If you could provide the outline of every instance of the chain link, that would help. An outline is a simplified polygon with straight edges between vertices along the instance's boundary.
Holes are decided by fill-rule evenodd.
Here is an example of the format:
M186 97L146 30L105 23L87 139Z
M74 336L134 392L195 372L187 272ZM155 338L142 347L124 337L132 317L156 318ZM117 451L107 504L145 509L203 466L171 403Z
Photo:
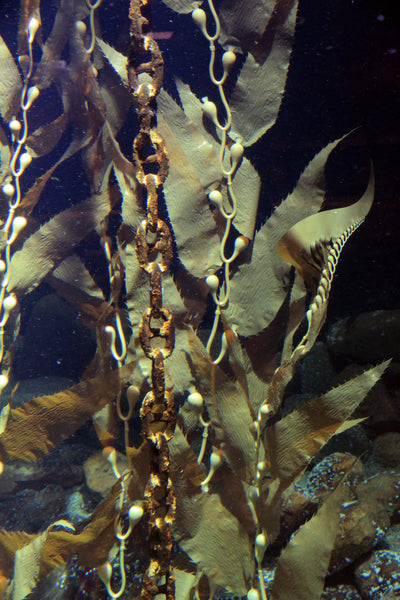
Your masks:
M159 218L159 193L168 173L168 157L163 140L155 131L156 119L154 101L163 81L163 59L156 42L144 33L148 23L143 10L148 7L148 0L130 0L131 38L128 59L128 79L135 102L140 130L133 143L133 156L137 179L146 191L146 217L139 226L136 237L136 253L139 264L149 275L149 307L142 316L140 327L140 340L144 354L152 361L151 374L152 387L143 400L140 412L143 435L151 447L150 476L145 489L145 512L148 523L148 544L150 561L144 577L142 592L142 599L149 600L162 596L167 600L173 600L175 595L171 561L172 540L171 527L175 511L175 500L170 475L168 440L172 437L175 426L175 408L172 394L165 389L165 378L164 361L173 351L175 338L172 314L163 306L162 285L162 273L168 271L173 255L171 231L166 223ZM150 60L140 62L143 57Z

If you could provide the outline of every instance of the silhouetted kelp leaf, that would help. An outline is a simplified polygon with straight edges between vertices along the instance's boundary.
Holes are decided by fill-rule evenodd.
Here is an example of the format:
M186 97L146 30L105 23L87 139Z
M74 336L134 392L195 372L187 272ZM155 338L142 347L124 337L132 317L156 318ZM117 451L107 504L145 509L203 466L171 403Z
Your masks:
M35 460L51 451L80 427L96 412L115 398L118 389L121 377L129 374L129 367L124 367L103 377L86 380L64 391L48 396L39 397L27 402L18 408L11 410L5 432L0 437L0 456L2 460L9 459L16 459L28 461Z
M10 52L2 37L0 35L0 61L1 67L0 90L0 114L6 124L18 113L20 106L22 83L18 69Z
M310 401L266 429L266 446L273 476L283 480L288 479L292 480L305 469L310 461L335 433L341 430L342 426L379 379L391 361L385 361L331 390L315 400Z
M55 147L63 135L69 120L69 116L67 113L63 113L53 121L40 127L31 133L28 138L26 144L33 158L39 157L50 153Z
M30 215L40 198L40 196L44 189L46 184L58 166L78 152L83 149L83 147L92 141L92 137L90 134L83 136L78 138L74 138L71 143L58 161L42 175L35 180L35 182L24 196L21 203L18 208L18 213L23 214L26 218Z
M82 19L88 15L88 8L85 2L76 3L74 7L69 0L61 0L51 32L42 48L42 53L41 58L33 77L34 83L41 89L45 89L51 85L56 78L56 73L60 66L64 66L62 58L63 51L67 43L74 36L78 38L79 34L75 26L76 21ZM68 49L71 53L71 44ZM81 77L84 74L82 70Z
M344 497L344 485L346 477L358 459L353 462L350 470L342 477L341 481L314 516L302 526L293 536L282 552L276 566L272 591L272 600L319 600L321 596L332 550L336 537L341 507Z

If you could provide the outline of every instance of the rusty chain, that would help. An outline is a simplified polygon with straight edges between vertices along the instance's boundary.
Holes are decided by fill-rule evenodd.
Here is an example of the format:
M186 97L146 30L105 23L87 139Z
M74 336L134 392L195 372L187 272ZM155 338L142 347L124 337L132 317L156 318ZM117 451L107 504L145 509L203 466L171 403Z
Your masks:
M162 84L163 76L163 59L157 44L145 31L149 24L144 12L148 9L148 0L131 0L129 14L131 25L130 46L128 56L128 80L135 102L139 125L139 132L134 141L133 152L137 180L144 188L146 195L146 217L139 226L136 238L136 251L139 264L149 275L149 307L142 316L140 327L140 341L145 355L152 361L151 374L152 387L143 400L140 412L143 434L151 449L150 476L145 489L145 513L148 523L148 545L150 561L144 577L142 595L143 600L152 600L161 594L167 600L173 600L175 594L171 563L172 538L171 525L175 510L175 499L170 478L168 441L173 435L175 424L175 410L172 394L165 389L164 361L174 349L174 327L171 313L163 305L161 275L168 270L172 259L172 237L168 225L158 217L159 194L168 172L168 156L162 139L156 132L155 98Z

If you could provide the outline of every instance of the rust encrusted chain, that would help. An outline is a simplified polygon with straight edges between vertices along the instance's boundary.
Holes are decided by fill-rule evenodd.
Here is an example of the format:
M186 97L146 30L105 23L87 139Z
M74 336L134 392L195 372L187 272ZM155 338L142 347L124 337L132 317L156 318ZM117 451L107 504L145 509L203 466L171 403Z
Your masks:
M131 34L128 58L128 75L130 87L135 100L140 130L134 141L133 158L136 168L136 176L146 193L146 217L139 226L136 238L136 249L139 265L149 274L149 306L142 316L140 328L140 339L143 351L152 362L151 376L152 388L144 398L140 411L142 423L143 434L151 448L150 475L145 491L145 513L148 523L149 565L144 576L142 598L149 600L161 595L167 600L174 600L174 583L171 564L171 553L172 545L171 524L175 510L175 500L169 473L168 441L173 435L175 424L175 413L173 397L165 388L164 362L174 349L174 327L171 313L163 306L161 274L168 270L172 259L172 239L169 227L158 215L159 192L168 173L168 157L163 141L155 130L155 98L162 84L163 74L163 60L157 43L144 32L149 23L144 14L148 7L148 0L131 0L130 7Z

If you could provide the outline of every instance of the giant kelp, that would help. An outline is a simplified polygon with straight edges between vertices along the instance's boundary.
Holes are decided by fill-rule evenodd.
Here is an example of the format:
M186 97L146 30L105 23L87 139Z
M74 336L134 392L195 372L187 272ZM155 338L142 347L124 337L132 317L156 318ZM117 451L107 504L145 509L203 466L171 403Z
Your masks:
M320 212L325 196L324 168L331 152L344 140L335 140L319 152L300 175L294 188L264 223L256 227L261 179L245 152L276 123L283 97L296 25L297 1L223 2L218 12L210 0L207 15L195 0L164 1L174 12L190 13L210 45L209 75L221 106L205 98L200 101L185 82L176 79L177 96L162 88L163 60L154 36L149 33L145 2L132 0L129 7L130 35L126 57L103 39L95 18L101 2L61 0L50 34L42 41L40 2L22 2L19 31L19 68L3 40L0 49L4 71L0 93L3 198L2 387L11 379L14 342L18 335L18 303L44 280L74 305L96 329L97 350L80 383L58 394L34 399L18 408L4 407L1 420L0 453L2 459L36 460L70 435L91 416L117 480L108 499L101 502L81 532L72 532L69 522L58 522L40 534L0 531L0 568L9 582L8 597L22 600L49 571L75 557L83 568L97 568L110 596L131 595L123 561L131 559L133 530L140 519L146 522L149 565L143 574L142 597L189 598L195 593L212 595L218 587L253 600L265 596L262 573L263 553L277 538L283 497L328 439L356 423L350 416L386 368L387 362L370 369L281 418L280 405L298 362L309 352L324 324L332 280L343 246L364 220L371 207L374 191L373 167L363 196L348 207ZM341 482L315 516L299 530L278 561L272 598L319 598L334 541L341 503ZM54 172L78 154L91 194L38 224L33 215ZM102 287L74 249L95 228L103 249L109 280ZM30 127L31 108L47 89L57 99L61 114ZM23 172L36 157L47 157L50 163L29 189L23 190ZM132 118L131 106L136 110L137 128L129 155L123 154L117 137ZM140 407L143 443L134 448L130 428L134 407ZM129 467L119 474L114 456L122 440ZM310 536L320 532L319 562L312 562ZM111 211L120 213L120 225L114 235L107 220ZM119 591L114 592L113 566L119 570ZM63 151L53 162L52 155L64 140ZM230 75L239 54L242 61L239 70ZM305 571L300 587L295 580L301 568ZM125 311L130 327L122 326ZM36 65L33 50L41 53ZM175 561L172 548L180 549Z

